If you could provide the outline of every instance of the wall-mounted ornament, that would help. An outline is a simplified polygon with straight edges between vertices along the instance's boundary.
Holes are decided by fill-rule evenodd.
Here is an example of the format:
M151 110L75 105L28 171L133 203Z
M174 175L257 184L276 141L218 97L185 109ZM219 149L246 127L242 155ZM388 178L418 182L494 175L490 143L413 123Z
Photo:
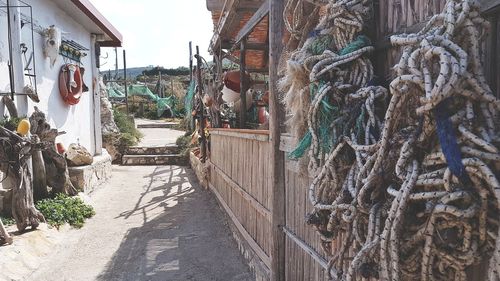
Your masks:
M58 28L53 25L51 26L45 30L44 35L44 53L45 57L50 59L50 63L51 67L53 67L59 55L59 50L61 46L62 40L61 32Z
M76 65L72 64L66 64L61 67L59 78L59 86L60 94L64 102L69 105L75 105L79 102L82 95L83 81L81 74L80 67Z
M75 42L75 41L63 39L61 45L59 49L59 54L66 58L78 63L80 63L82 58L88 55L86 52L90 50Z

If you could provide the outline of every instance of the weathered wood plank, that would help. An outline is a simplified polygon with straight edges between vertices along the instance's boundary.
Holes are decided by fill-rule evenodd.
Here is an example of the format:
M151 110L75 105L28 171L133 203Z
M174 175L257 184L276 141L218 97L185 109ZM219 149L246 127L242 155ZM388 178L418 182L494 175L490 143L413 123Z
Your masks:
M271 225L272 239L272 250L271 255L272 259L271 274L272 281L285 281L285 236L282 230L285 223L285 200L284 196L285 192L284 175L284 156L280 149L280 138L282 131L281 127L284 122L285 114L280 99L280 95L277 88L279 77L278 73L279 63L283 48L283 44L284 24L283 20L284 2L283 0L270 1L269 24L269 40L270 44L269 59L269 68L270 102L269 106L270 112L269 125L270 131L271 151L270 155L271 163L270 175L272 191L271 190L272 206L272 221Z
M233 129L211 129L210 132L211 135L225 136L237 138L247 139L265 142L269 141L269 131L265 130L255 130Z
M222 169L218 167L213 163L210 164L213 165L213 171L222 177L223 180L236 192L243 198L256 210L266 218L270 223L271 219L271 212L265 207L242 187L227 175Z
M222 206L231 219L233 223L236 227L242 236L252 249L266 266L270 267L271 263L270 258L264 251L250 235L240 222L231 209L227 204L219 193L217 189L211 184L208 185L212 191L216 196L219 202Z
M286 235L297 245L310 256L319 264L320 264L322 268L327 269L327 261L313 249L303 241L295 235L295 234L285 227L284 226L283 230Z

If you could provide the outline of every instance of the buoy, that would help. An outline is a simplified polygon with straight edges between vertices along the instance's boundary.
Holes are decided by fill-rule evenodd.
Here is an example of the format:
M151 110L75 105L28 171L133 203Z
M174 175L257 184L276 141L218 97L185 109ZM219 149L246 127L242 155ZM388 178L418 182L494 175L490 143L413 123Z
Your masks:
M82 95L82 88L83 90L82 82L82 78L80 70L80 67L70 64L66 64L61 67L59 78L59 86L60 94L65 103L69 105L75 105L79 102Z
M16 131L17 131L18 134L22 136L26 136L29 133L30 129L30 122L26 119L22 119L19 123Z
M63 154L67 151L66 150L63 144L61 143L56 143L56 147L59 154Z

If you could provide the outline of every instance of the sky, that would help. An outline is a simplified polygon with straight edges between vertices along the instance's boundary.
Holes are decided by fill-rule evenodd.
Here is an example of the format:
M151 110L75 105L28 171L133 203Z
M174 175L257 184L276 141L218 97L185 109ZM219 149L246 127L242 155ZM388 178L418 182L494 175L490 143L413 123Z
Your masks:
M168 68L175 68L189 65L189 41L193 41L193 54L196 50L194 46L199 45L201 55L208 60L209 56L208 49L209 43L213 33L213 26L210 13L206 7L206 0L89 0L93 5L114 25L123 36L123 45L127 55L127 68L147 66L151 65L155 66L159 65ZM114 50L110 48L102 48L101 54L104 58L108 54L108 59L101 58L101 70L114 69L115 59ZM122 51L119 47L119 68L123 67Z

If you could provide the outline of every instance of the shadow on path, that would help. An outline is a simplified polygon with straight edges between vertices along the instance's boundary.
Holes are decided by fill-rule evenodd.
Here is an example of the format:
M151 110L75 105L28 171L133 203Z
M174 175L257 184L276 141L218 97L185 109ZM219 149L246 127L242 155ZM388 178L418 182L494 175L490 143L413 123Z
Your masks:
M142 215L144 222L142 226L130 229L125 236L118 249L99 276L97 280L173 280L254 280L243 258L240 254L227 226L224 221L224 215L210 193L199 186L191 169L174 166L157 167L149 176L149 186L144 186L144 190L133 209L124 212L118 216L126 220L135 215ZM154 197L148 202L144 202L147 194L161 189L164 195ZM169 177L166 182L159 186L153 184L158 177L165 181L165 177ZM147 217L152 212L155 207L158 215L152 218Z

